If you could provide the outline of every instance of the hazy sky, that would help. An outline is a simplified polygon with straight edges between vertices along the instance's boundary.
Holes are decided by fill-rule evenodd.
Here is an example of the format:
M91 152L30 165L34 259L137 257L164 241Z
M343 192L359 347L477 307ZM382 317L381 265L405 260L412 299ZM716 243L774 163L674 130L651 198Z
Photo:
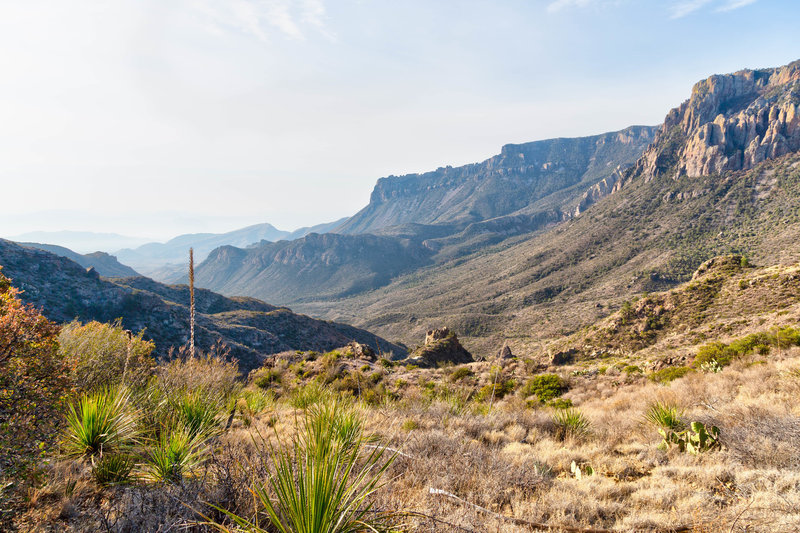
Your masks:
M667 111L689 96L693 82L714 73L785 64L800 57L800 3L795 0L524 0L513 1L245 0L123 0L79 1L0 0L0 237L36 230L91 230L165 239L189 231L226 231L252 223L269 222L284 230L334 220L364 207L377 177L484 160L504 145L552 137L589 135L637 124L659 124Z

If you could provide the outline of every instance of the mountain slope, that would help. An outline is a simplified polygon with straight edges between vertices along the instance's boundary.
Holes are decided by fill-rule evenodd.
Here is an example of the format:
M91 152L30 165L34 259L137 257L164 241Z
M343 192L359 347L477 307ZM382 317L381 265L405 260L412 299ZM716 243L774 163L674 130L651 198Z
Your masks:
M688 279L700 263L712 257L731 252L744 253L760 264L791 263L800 260L800 155L794 150L779 156L797 133L793 112L799 103L797 90L798 62L781 68L735 73L733 78L762 80L756 86L745 82L715 83L716 76L698 84L687 102L669 114L654 143L613 188L614 192L571 220L534 235L517 236L459 259L428 267L400 277L378 291L346 299L307 301L298 307L306 312L329 318L339 318L410 342L433 325L446 325L458 332L468 350L483 356L510 339L514 353L532 353L543 350L549 340L570 333L607 315L633 294L668 288ZM767 116L755 131L773 132L759 141L764 160L741 170L722 170L720 174L698 176L689 171L693 162L711 154L731 161L736 151L722 150L714 137L700 152L694 141L710 122L749 121L751 116ZM689 125L678 136L675 124Z
M196 270L196 282L202 287L212 287L225 294L243 294L266 297L278 302L297 301L309 296L338 297L373 289L389 282L392 277L427 263L431 254L430 250L409 239L370 235L311 234L298 240L267 243L244 250L233 247L224 247L214 250Z
M654 128L637 126L617 132L575 139L556 139L503 147L502 154L484 162L454 169L450 167L425 174L380 179L367 207L335 229L340 235L321 238L312 234L293 243L265 243L242 250L230 248L215 250L197 270L197 280L201 285L226 294L244 294L290 305L321 297L335 298L372 290L387 284L398 275L432 264L446 262L485 248L513 236L539 231L570 218L610 192L621 175L619 166L632 164L653 138Z
M614 177L617 167L632 165L652 140L656 128L644 126L633 126L620 131L587 137L567 139L562 138L503 146L500 154L483 162L455 168L447 167L423 174L392 176L378 180L368 205L336 230L341 233L360 233L373 232L384 227L408 223L436 224L443 223L471 223L520 212L528 214L555 209L573 213L582 193L603 179Z
M146 337L155 341L157 354L164 357L170 348L185 345L189 335L188 286L167 286L142 277L107 280L69 260L44 251L28 248L0 239L0 263L6 276L12 279L13 284L23 290L22 300L41 307L46 317L62 323L73 319L111 321L121 317L124 327L136 331L146 328ZM371 346L379 352L392 352L397 356L405 355L404 349L368 332L346 325L317 320L250 298L227 298L209 291L197 290L196 294L197 316L196 340L198 348L209 349L217 339L222 339L231 349L231 356L239 359L241 369L247 370L260 366L266 355L288 350L330 350L354 340Z
M36 243L23 242L18 244L26 247L39 249L45 251L67 258L77 263L85 268L94 268L101 276L108 277L130 277L139 275L136 271L129 267L120 263L115 256L110 255L104 252L95 252L87 254L79 254L67 248L55 245Z

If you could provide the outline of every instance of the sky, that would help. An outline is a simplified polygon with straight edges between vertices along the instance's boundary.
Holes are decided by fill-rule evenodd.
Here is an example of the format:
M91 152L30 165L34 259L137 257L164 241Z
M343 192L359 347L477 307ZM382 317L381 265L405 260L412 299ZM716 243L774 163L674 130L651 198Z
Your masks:
M481 161L499 152L502 145L562 136L582 136L617 130L633 124L660 124L668 110L688 98L693 83L715 73L783 65L800 57L800 3L795 0L423 0L112 0L90 1L0 0L0 237L35 231L96 231L165 240L182 233L227 231L264 221L286 230L332 221L364 208L377 178Z

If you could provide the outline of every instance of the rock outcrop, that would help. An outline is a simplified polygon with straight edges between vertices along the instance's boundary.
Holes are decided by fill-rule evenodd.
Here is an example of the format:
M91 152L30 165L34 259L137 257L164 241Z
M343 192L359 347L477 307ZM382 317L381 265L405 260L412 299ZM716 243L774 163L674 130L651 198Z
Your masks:
M411 353L408 359L404 360L406 364L412 364L421 367L435 367L439 365L448 363L459 364L474 362L472 355L459 343L457 335L446 328L442 328L429 330L426 335L425 344Z
M717 174L727 171L747 170L768 159L773 159L800 149L800 60L775 69L744 70L731 74L712 76L694 85L690 99L669 112L653 144L646 152L637 166L649 178L675 171L674 177L683 176L694 177Z

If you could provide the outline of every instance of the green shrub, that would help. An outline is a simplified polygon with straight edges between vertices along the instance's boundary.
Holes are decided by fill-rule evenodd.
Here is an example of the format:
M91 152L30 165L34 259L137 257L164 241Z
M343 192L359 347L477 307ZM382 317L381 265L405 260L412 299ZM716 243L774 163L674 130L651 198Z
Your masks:
M666 385L667 384L676 379L683 377L692 370L690 367L666 367L650 374L648 378L652 381Z
M547 401L547 405L553 408L558 409L567 409L573 407L573 403L571 399L557 398Z
M268 389L275 385L282 383L282 373L280 370L273 368L261 368L253 374L252 379L253 384L262 389Z
M694 367L699 367L705 363L715 362L721 366L725 366L730 363L731 355L726 349L727 345L721 342L714 342L700 347L693 363Z
M642 371L640 367L635 365L627 365L622 369L625 374L630 375L637 373L642 373Z
M534 377L526 383L523 389L523 396L527 398L534 395L538 398L540 402L546 402L560 396L565 390L565 385L561 377L555 374L542 374Z
M482 387L476 394L476 398L479 400L485 400L500 399L513 392L516 385L515 381L511 379L506 380L501 380L496 383L490 383Z
M77 405L70 405L67 414L67 429L64 441L64 448L67 455L92 457L123 450L132 445L138 435L137 426L137 417L130 403L130 396L126 389L107 389L82 396Z
M461 366L453 371L449 378L451 382L455 382L466 378L474 375L474 373L469 367L465 366Z
M580 438L585 436L589 433L590 427L590 423L586 417L577 409L573 408L556 409L552 416L552 419L556 427L556 438L560 440L565 440L569 438Z
M410 419L405 420L402 425L401 428L405 431L409 432L419 428L420 426L419 424L416 420L408 418Z

